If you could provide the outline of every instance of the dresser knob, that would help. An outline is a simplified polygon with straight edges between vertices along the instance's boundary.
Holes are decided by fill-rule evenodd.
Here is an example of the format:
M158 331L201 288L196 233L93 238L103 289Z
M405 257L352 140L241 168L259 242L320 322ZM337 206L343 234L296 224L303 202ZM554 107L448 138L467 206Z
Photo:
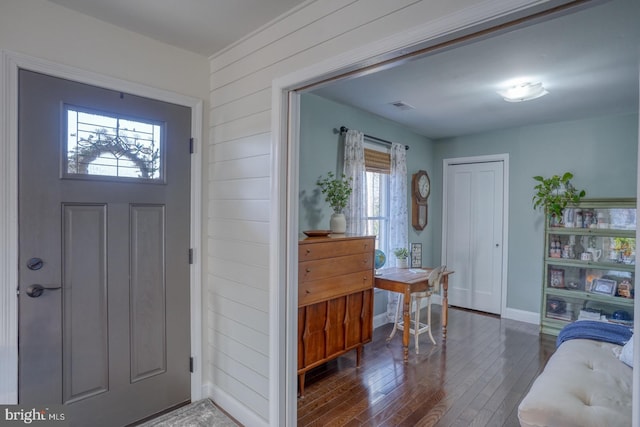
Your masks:
M308 289L304 291L307 293L305 294L310 294L311 293Z
M311 253L311 249L306 249L306 253L309 254Z
M311 271L311 270L308 266L306 269L307 274L308 273L312 272Z

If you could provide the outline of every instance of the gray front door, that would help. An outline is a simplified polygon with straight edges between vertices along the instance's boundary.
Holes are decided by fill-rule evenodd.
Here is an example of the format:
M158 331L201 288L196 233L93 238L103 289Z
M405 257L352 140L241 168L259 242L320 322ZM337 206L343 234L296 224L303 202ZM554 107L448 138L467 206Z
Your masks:
M175 105L22 70L19 77L19 404L63 404L72 426L121 426L190 400L189 224L190 212L190 108Z

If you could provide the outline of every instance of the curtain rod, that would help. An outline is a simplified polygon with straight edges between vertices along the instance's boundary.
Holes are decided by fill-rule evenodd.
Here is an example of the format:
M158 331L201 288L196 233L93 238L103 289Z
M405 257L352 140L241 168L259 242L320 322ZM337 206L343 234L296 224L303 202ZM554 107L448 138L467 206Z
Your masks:
M393 142L376 137L365 134L364 133L364 137L371 140L382 143L391 145L394 143ZM342 135L346 133L349 129L345 126L341 126L339 130L340 135ZM409 146L405 144L405 150L409 150Z

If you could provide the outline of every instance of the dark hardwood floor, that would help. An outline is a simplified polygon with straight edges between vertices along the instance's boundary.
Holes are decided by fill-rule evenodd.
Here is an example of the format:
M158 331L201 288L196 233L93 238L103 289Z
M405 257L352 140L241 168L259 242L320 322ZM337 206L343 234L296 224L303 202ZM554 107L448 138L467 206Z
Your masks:
M360 368L355 367L355 350L306 374L305 398L298 398L298 426L510 426L519 426L516 408L555 349L555 337L540 335L538 326L450 307L447 340L443 344L440 326L440 306L433 305L434 335L438 345L433 346L425 333L420 338L420 354L416 355L411 339L408 365L402 362L401 335L397 334L389 344L385 343L392 326L388 324L374 330L373 341L365 346Z

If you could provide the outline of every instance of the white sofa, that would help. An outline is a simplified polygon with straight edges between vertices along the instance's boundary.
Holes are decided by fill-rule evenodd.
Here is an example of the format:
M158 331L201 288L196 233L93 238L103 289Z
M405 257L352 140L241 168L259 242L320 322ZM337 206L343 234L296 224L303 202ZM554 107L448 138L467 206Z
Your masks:
M631 426L632 402L632 368L621 361L617 356L623 348L619 345L588 339L572 339L561 344L548 362L544 370L536 380L518 408L518 417L522 427L598 427Z

